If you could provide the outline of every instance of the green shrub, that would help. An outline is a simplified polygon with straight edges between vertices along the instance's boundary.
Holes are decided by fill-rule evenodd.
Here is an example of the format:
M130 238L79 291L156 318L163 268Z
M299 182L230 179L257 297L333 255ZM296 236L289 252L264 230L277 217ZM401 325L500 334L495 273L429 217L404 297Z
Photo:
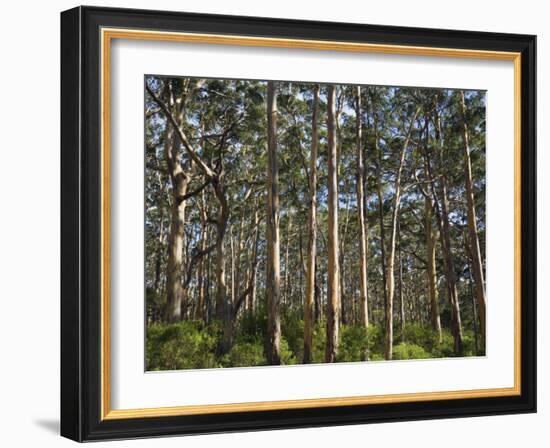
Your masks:
M281 365L290 365L297 364L298 360L293 352L290 348L287 340L282 336L280 343L280 349ZM303 359L299 359L300 364Z
M428 326L423 326L417 323L406 323L404 327L402 338L399 330L397 333L395 339L397 341L401 341L405 343L415 344L422 347L431 352L433 348L439 344L439 335Z
M368 345L370 353L369 355L369 359L372 359L373 355L378 353L381 357L385 350L385 333L381 325L371 323L368 328L367 335L368 333Z
M325 363L326 341L326 321L317 322L314 327L313 334L312 360L313 363Z
M426 359L431 358L430 354L422 347L418 345L409 343L401 343L393 347L393 359L397 360L420 359Z
M464 330L463 333L463 348L464 356L484 356L484 350L482 346L482 342L478 339L479 352L476 351L475 336L473 330Z
M294 310L288 309L284 309L281 318L281 330L283 338L286 340L288 350L292 353L295 360L301 362L303 358L304 332L304 322L300 317L299 313ZM281 351L283 351L282 343L281 345Z
M252 343L265 340L266 336L267 322L267 316L265 307L261 307L253 312L245 312L236 326L236 342L248 342Z
M184 321L173 324L149 324L147 328L146 343L146 370L170 370L224 367L242 367L267 365L265 350L267 320L264 306L253 312L244 312L235 324L235 332L234 343L229 352L222 356L218 352L222 334L222 322L214 321L207 325L201 321ZM414 323L406 323L402 336L400 328L396 328L393 353L393 359L421 359L454 357L454 340L449 330L444 328L440 343L438 334L429 327ZM360 325L340 325L338 362L380 361L384 359L386 334L381 323L371 323L367 329ZM294 310L282 308L281 317L281 339L280 352L282 365L302 364L303 356L303 337L304 325L300 314ZM312 363L325 363L326 339L326 320L316 322L313 331ZM475 337L471 329L463 329L464 356L476 356ZM478 355L484 354L481 347Z
M337 358L338 362L352 362L365 361L368 357L368 350L369 344L367 327L359 325L354 326L342 325L340 329L340 340L338 356Z
M454 351L454 339L450 331L444 329L442 332L442 338L441 343L437 342L437 344L434 344L432 351L432 358L442 358L453 357L455 356Z
M236 343L225 357L226 367L238 367L261 366L267 364L262 344L257 342L255 343L250 343L245 342L241 343Z
M207 326L198 321L184 321L174 324L161 324L149 326L147 332L146 366L147 370L171 370L188 369L209 368L218 367L215 352L220 335L219 326L215 324Z
M268 364L264 349L263 342L259 340L252 342L241 342L235 343L228 353L221 360L222 367L241 367L264 366ZM281 365L288 365L297 364L297 360L295 357L293 352L289 349L288 343L285 338L281 338L280 347Z

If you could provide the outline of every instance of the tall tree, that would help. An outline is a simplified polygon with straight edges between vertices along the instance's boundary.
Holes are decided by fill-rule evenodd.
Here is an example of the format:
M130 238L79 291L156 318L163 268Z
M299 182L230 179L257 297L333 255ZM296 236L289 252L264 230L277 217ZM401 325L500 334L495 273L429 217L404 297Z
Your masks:
M268 146L267 175L267 279L266 284L268 321L267 342L267 359L269 364L276 365L281 364L280 347L281 332L280 313L280 246L279 225L280 221L279 208L278 168L277 159L277 93L274 81L269 81L267 85Z
M175 132L191 161L195 164L206 179L205 183L200 186L197 190L183 195L178 194L177 201L184 202L191 196L195 196L208 185L212 185L215 195L219 202L219 213L215 222L217 230L217 238L214 246L217 252L216 273L217 281L216 304L216 315L224 321L224 337L220 349L223 353L230 349L232 332L228 329L233 326L230 320L233 314L233 309L230 297L227 293L225 274L225 256L224 239L230 212L229 205L226 195L226 188L224 184L224 175L221 164L217 170L209 166L199 154L192 144L182 126L167 103L162 100L147 85L146 90L163 111L169 124L173 127ZM218 146L221 154L225 148L229 134L233 129L236 123L230 123L221 133ZM198 80L195 85L195 89L199 88L205 80Z
M424 201L425 225L424 229L425 231L426 244L427 266L426 270L428 290L430 301L430 316L432 328L438 335L438 339L441 344L442 338L442 332L440 316L439 303L437 284L436 259L436 235L433 226L433 202L431 196L426 193Z
M172 198L170 214L170 228L168 240L167 281L167 288L166 319L170 322L176 322L181 320L181 306L184 299L184 289L182 283L183 257L183 243L185 231L185 217L187 188L191 179L189 175L184 169L178 140L175 135L174 126L178 126L183 118L183 97L175 98L171 81L164 86L163 93L171 109L170 113L175 115L175 124L167 120L165 125L164 144L164 155L168 168L168 172L172 188Z
M380 135L378 111L376 107L382 108L377 96L372 88L369 88L371 109L372 109L374 132L374 146L376 157L376 190L378 206L379 233L380 237L380 260L383 286L382 289L384 301L384 306L386 309L387 293L386 255L386 240L385 231L384 208L384 200L382 188L383 162L382 148L380 146Z
M304 300L304 356L303 363L309 363L312 361L313 333L313 313L315 297L315 290L317 239L317 168L318 146L318 127L320 87L316 84L313 88L313 100L312 123L311 145L309 167L309 203L308 226L308 252L306 274L306 290Z
M401 237L401 220L398 218L397 229L398 253L398 261L399 265L398 270L398 286L399 308L399 312L400 318L399 318L401 334L401 338L402 342L405 342L405 306L403 278L403 260L402 251L403 241Z
M258 249L260 234L260 219L259 212L257 209L254 214L254 228L253 245L249 261L248 271L249 275L248 276L250 283L250 289L248 292L246 306L247 310L253 312L256 305L256 290L257 276L258 254Z
M205 302L206 290L206 282L205 273L206 259L202 258L199 264L197 276L198 288L198 294L197 307L195 317L199 319L206 320ZM201 193L199 206L200 214L200 248L201 252L205 252L207 248L207 242L209 238L208 226L207 225L207 205L205 201L204 189Z
M446 279L448 298L451 309L452 331L454 342L454 351L457 356L462 356L463 352L463 338L461 317L456 275L455 264L452 251L451 236L449 213L449 204L447 190L447 174L443 168L439 174L439 194L440 200L437 201L440 218L440 236L443 253L444 266L446 274ZM442 165L444 145L443 141L442 132L441 118L436 105L434 109L435 137L439 152L439 165ZM437 197L434 193L434 199Z
M399 158L399 163L394 183L394 194L392 208L390 231L389 251L387 256L386 271L386 278L387 284L386 291L387 295L386 302L386 331L385 358L391 361L393 354L393 302L395 290L394 270L397 232L397 223L398 223L402 189L401 182L404 164L410 139L419 109L417 108L411 120L400 151Z
M165 186L166 184L163 175L159 172L157 172L157 177L159 181L159 195L156 200L159 205L159 226L158 237L156 247L154 280L153 287L154 292L158 297L161 293L160 287L161 283L161 271L165 241L166 237L165 232L165 208L164 204Z
M328 135L328 215L328 258L327 313L327 327L326 362L335 362L338 354L339 332L340 302L339 287L340 283L339 278L340 273L338 264L339 256L338 251L339 247L338 240L338 181L337 177L338 169L338 158L337 149L336 126L335 93L336 89L334 85L329 85L327 95L328 99L327 103L328 115L327 121Z
M362 132L361 88L357 85L355 93L356 134L357 179L356 183L357 195L357 211L359 226L360 267L359 278L360 276L360 289L359 312L361 324L368 328L369 323L368 306L367 261L368 254L367 231L365 219L364 205L365 199L364 200L365 171L363 159Z
M189 176L185 174L181 166L181 157L179 154L179 146L175 141L172 123L166 125L167 130L165 137L165 152L168 163L173 195L171 210L170 232L168 239L167 284L167 296L166 317L169 322L176 322L181 320L181 306L183 298L182 278L181 277L183 262L183 247L186 201L178 199L186 195L189 182Z
M475 282L475 287L479 316L479 320L482 340L485 341L485 326L486 302L484 276L482 260L477 228L472 172L470 152L469 135L467 120L467 112L464 91L460 90L459 95L462 123L462 133L464 153L464 170L466 189L467 209L470 249L473 267L473 275Z
M424 197L424 229L426 244L426 275L430 306L430 319L432 330L436 332L438 336L439 343L442 343L442 332L437 282L436 249L437 233L433 226L435 202L435 195L430 194L430 188L424 187L433 183L428 161L430 126L429 118L425 116L425 138L424 147L423 170L425 179L424 183L418 182L420 191Z

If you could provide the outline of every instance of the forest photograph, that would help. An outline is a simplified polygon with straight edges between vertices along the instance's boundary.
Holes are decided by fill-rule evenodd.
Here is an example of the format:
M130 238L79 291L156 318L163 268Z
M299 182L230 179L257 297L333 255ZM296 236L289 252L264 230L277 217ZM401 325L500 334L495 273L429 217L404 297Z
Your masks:
M486 199L486 91L475 90L336 84L307 82L144 76L145 192L145 367L147 371L449 358L485 356L486 342Z

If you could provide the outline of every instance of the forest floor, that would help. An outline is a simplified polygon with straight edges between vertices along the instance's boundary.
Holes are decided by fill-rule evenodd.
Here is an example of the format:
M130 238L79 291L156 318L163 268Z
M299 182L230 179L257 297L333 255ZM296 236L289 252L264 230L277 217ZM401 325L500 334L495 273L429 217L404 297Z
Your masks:
M266 325L264 313L252 314L248 313L241 318L237 326L232 347L226 354L220 354L218 349L222 336L222 328L220 322L214 321L208 324L201 320L189 320L171 324L153 324L147 326L146 360L146 370L169 370L263 366L268 365L264 350L266 338L265 331ZM393 360L428 359L454 357L452 334L447 330L443 329L440 343L438 334L429 327L416 323L406 323L402 332L399 324L396 326L393 350ZM383 327L379 324L371 324L368 328L358 325L349 325L341 324L340 329L339 346L337 362L384 361L384 350L385 336ZM292 313L284 313L282 317L281 359L283 365L302 364L303 354L303 321ZM313 338L313 363L324 363L326 340L326 322L320 321L315 326ZM465 331L463 336L464 346L464 356L482 355L481 351L476 351L476 342L472 331Z

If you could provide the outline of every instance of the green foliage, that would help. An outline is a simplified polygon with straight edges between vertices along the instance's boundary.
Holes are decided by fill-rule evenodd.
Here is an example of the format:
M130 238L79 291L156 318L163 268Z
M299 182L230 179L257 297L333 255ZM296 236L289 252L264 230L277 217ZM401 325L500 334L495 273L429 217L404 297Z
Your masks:
M373 356L377 353L381 354L384 353L385 343L385 334L383 329L381 325L377 324L370 324L367 332L368 336L368 345L370 352L369 359L373 360Z
M267 362L262 345L258 342L254 343L242 342L233 346L228 354L224 357L225 363L224 367L240 367L259 366L266 365Z
M166 325L162 324L148 326L147 333L146 366L147 370L167 370L190 369L218 367L215 351L220 335L220 327L216 323L206 326L196 321L183 321L178 323Z
M431 358L430 354L422 347L418 345L410 343L401 343L393 346L393 359L398 360L421 359L426 359Z
M296 311L295 313L290 309L284 309L281 320L281 329L283 338L288 349L293 354L292 357L299 362L303 359L304 333L304 325L303 321ZM283 351L282 347L281 343L281 351Z
M432 351L432 358L442 358L453 357L455 356L454 351L454 340L452 334L447 330L442 330L442 338L441 343L434 344Z
M439 335L428 326L423 326L417 323L406 323L402 336L399 329L396 333L395 341L402 341L406 343L413 344L421 347L434 358L438 358L455 357L454 348L454 340L452 335L448 329L442 329L441 343L439 340ZM475 337L473 331L469 330L463 330L463 356L476 356L475 343Z
M413 344L423 347L430 352L439 344L439 335L428 326L424 326L418 323L405 323L404 328L403 335L400 334L400 331L397 332L395 340Z
M236 337L236 341L247 342L263 341L266 337L267 321L267 314L264 306L257 311L253 313L249 312L245 312L242 317L238 326Z
M475 340L475 336L473 331L469 330L463 330L463 344L464 356L472 356L483 355L483 353L476 353Z
M265 353L265 343L266 313L264 307L254 312L245 312L237 322L234 344L228 353L221 355L217 352L222 338L221 323L215 321L207 325L200 321L184 321L174 324L152 324L147 329L146 370L168 370L225 367L240 367L263 366L268 364ZM429 327L414 323L407 323L402 334L400 328L396 328L395 344L393 350L393 359L402 360L455 357L453 336L447 329L443 329L441 343L437 334ZM340 325L338 362L381 361L385 359L385 332L380 324L371 323L368 329L360 325ZM281 317L282 336L280 345L281 365L301 364L303 359L303 321L298 313L285 308ZM321 363L325 362L326 338L326 322L323 320L315 324L313 335L313 363ZM464 356L475 356L475 339L473 331L465 330L463 334Z
M298 364L298 360L290 348L287 340L283 337L281 340L280 347L281 365L289 365ZM300 359L299 358L301 364L301 357Z
M325 361L326 341L326 322L327 321L323 320L315 324L313 334L313 340L312 359L313 363L322 363Z
M341 333L340 338L340 343L338 357L338 362L350 362L365 361L368 356L368 351L369 345L367 328L363 326L356 326L342 325L340 329Z

